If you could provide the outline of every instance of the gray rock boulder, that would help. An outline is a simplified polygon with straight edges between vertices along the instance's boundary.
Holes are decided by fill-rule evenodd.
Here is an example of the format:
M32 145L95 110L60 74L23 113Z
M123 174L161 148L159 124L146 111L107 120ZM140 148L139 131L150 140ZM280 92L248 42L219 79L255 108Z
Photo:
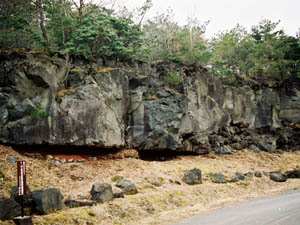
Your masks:
M254 177L259 177L259 178L263 176L261 175L263 175L261 171L255 171L254 175L256 176Z
M255 153L259 153L260 151L260 150L257 146L253 145L252 144L249 148L249 150Z
M295 179L296 178L300 178L300 170L290 170L292 171L287 171L285 172L285 176L290 179L290 178Z
M237 182L241 180L244 180L245 179L245 175L244 174L240 172L236 172L235 175L234 174L231 178L231 182Z
M285 182L287 180L287 176L280 171L273 171L275 172L270 172L269 176L271 180L272 180L276 182Z
M12 164L16 163L16 158L12 156L8 157L7 158L7 163L8 161L11 165Z
M11 199L5 198L0 198L0 220L8 220L21 215L21 207L18 203Z
M217 153L218 154L230 154L232 153L232 149L230 145L226 145L222 146L218 146L213 148L213 151Z
M117 182L116 186L121 189L124 193L124 194L128 195L132 195L138 193L138 191L135 184L131 181L126 179L121 179Z
M201 170L197 168L194 168L190 170L184 174L183 181L187 184L191 185L198 184L202 184L202 172Z
M97 182L93 184L90 192L91 196L91 200L102 203L103 202L110 201L112 200L114 196L113 195L112 187L110 184Z
M272 135L255 135L253 136L255 143L256 141L256 146L264 151L268 152L273 153L277 151L276 146L277 148L276 141L277 140L276 138L271 136Z
M36 190L32 192L32 196L34 209L34 212L43 215L50 213L56 210L62 210L64 207L63 197L59 189L55 188L47 188L49 189L44 189Z
M124 192L122 190L118 189L119 190L113 189L113 194L114 198L124 198Z
M68 199L63 203L67 206L71 208L79 207L90 206L96 205L96 201L84 199Z
M213 175L212 173L210 177L212 182L215 183L227 183L226 177L221 173L214 173Z
M252 179L254 177L254 173L252 172L249 172L245 173L245 175L248 179Z
M269 172L265 171L263 171L263 175L267 177L269 177Z
M242 150L243 148L241 144L239 143L234 143L230 145L232 146L231 147L237 150Z
M158 187L163 185L164 181L165 180L161 177L159 177L154 179L150 182L152 185L153 185Z

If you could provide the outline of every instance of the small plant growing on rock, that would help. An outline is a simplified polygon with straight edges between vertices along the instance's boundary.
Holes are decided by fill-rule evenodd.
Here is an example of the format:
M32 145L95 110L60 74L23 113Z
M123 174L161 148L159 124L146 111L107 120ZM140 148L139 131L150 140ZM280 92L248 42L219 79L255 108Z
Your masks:
M175 85L179 84L183 82L183 78L178 72L171 70L173 71L169 71L165 77L164 75L164 82L167 84Z
M45 118L47 115L47 113L43 107L39 104L37 104L34 109L31 113L31 117L36 118Z

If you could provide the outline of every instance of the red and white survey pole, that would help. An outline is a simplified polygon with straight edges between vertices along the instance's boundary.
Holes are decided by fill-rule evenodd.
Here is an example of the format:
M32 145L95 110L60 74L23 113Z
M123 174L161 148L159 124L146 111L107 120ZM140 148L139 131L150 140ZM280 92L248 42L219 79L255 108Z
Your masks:
M26 174L26 162L22 160L18 161L17 162L17 167L18 185L18 195L20 196L21 200L21 217L14 217L13 220L14 221L16 225L33 225L31 216L24 216L24 196L27 195Z
M26 186L26 162L21 160L22 161L17 161L17 165L18 181L18 195L21 196L21 201L22 217L24 217L24 205L23 203L24 199L24 195L28 194L27 193Z

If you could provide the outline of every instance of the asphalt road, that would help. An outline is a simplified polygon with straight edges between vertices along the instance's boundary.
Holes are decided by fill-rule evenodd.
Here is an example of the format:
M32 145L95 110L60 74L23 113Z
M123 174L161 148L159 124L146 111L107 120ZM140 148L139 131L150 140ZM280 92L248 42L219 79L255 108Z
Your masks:
M264 198L254 200L215 210L205 214L201 214L178 222L171 225L300 225L300 190L293 190L284 194L272 196Z

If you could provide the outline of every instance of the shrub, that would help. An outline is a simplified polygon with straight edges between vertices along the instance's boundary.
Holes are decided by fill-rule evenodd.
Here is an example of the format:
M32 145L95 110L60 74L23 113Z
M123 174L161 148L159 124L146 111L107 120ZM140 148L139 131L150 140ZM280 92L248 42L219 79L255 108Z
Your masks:
M39 104L37 104L32 112L31 115L33 118L45 118L47 115L47 113L43 107Z
M165 77L164 75L164 82L167 84L175 85L179 84L183 82L183 78L178 72L174 71L169 71Z

